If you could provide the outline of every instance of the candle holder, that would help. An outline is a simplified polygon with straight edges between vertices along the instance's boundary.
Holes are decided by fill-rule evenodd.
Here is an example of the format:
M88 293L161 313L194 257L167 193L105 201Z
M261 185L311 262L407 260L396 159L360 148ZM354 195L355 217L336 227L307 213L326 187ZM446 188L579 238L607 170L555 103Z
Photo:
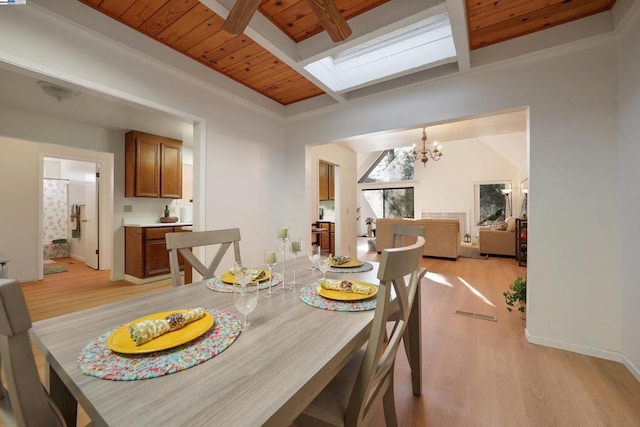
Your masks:
M282 284L281 288L283 291L289 289L286 284L285 266L286 256L286 244L288 240L289 235L289 231L287 227L278 227L277 237L281 244L282 250Z
M293 281L288 284L291 289L295 289L297 285L301 285L296 281L296 261L297 257L301 251L303 246L302 247L303 242L301 237L296 239L291 239L290 249L293 257Z
M268 267L269 273L269 281L268 292L264 295L267 297L271 297L277 295L277 291L273 291L273 268L277 263L276 251L266 251L264 255L264 260Z

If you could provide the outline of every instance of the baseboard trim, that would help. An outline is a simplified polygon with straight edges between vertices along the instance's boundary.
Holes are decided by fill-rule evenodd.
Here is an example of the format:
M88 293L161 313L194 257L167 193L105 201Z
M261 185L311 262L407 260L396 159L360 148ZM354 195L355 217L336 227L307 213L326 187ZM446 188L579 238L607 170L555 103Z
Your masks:
M632 362L625 356L623 354L623 363L628 370L634 375L636 379L640 382L640 370L638 367L634 366Z
M618 362L623 363L625 358L621 353L585 346L555 340L531 335L525 327L525 336L528 342L548 347L555 348L585 355Z

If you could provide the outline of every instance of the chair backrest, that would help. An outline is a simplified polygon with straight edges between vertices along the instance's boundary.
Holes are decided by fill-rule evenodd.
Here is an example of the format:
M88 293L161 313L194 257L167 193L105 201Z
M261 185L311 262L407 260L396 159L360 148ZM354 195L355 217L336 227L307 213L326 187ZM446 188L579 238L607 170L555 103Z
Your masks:
M415 243L418 236L425 236L425 227L416 225L404 224L392 224L392 240L391 247L393 248L405 246Z
M405 330L419 281L422 275L419 263L425 241L423 236L417 236L414 244L403 247L383 250L378 273L379 285L376 308L366 351L350 399L344 425L361 425L374 401L380 393L393 386L392 379L394 365L397 352ZM387 328L388 324L392 325L391 331L388 335Z
M51 400L40 380L28 332L32 325L24 297L19 283L13 279L0 279L0 364L5 374L6 389L1 384L0 412L7 425L28 426L64 426L65 424L59 412Z
M233 244L234 252L234 258L236 262L241 262L240 249L239 242L241 241L239 228L205 231L168 233L165 235L167 248L169 252L169 257L171 274L173 285L177 287L183 284L180 275L178 253L185 259L185 269L191 266L197 270L205 279L212 278L216 270L230 246ZM192 247L219 245L218 251L212 260L208 268L191 252Z

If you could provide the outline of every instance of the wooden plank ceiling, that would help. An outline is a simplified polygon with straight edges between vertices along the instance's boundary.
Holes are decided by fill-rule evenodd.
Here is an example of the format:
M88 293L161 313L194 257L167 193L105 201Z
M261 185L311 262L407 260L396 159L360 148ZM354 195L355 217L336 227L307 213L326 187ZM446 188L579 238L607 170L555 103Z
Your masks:
M230 34L222 30L223 18L218 15L196 0L79 0L79 1L169 47L284 105L295 103L325 93L320 88L245 35ZM607 10L613 6L615 0L466 0L470 48L477 49ZM306 0L262 0L258 10L296 43L318 34L324 30ZM334 0L338 9L347 20L371 10L390 0Z
M616 0L466 0L467 22L471 50L480 48L535 32L609 10L614 4Z

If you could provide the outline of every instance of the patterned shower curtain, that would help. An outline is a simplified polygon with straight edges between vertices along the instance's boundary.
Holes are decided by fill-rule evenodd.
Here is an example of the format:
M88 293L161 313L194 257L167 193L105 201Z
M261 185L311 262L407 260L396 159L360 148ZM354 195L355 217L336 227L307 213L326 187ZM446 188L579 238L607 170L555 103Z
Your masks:
M54 240L59 239L68 239L68 233L69 214L68 209L68 194L67 190L68 180L50 179L45 178L43 181L44 188L43 195L43 210L44 214L43 225L43 243L50 243Z

